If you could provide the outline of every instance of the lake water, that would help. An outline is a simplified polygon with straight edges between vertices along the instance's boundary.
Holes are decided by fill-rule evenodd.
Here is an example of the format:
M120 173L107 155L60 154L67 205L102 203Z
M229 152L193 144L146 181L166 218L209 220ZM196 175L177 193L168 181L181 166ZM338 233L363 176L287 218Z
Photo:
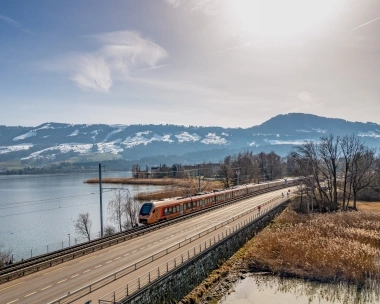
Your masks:
M311 282L297 279L287 279L271 276L254 275L246 278L235 285L234 292L220 300L218 304L311 304L376 304L380 303L379 297L373 290L369 291L362 291L358 292L357 288L353 286L345 286L337 284L331 284Z
M99 184L87 184L83 181L92 178L98 178L98 172L93 173L73 174L62 175L0 176L0 244L5 249L11 249L15 261L23 259L69 246L69 238L71 245L79 241L80 236L76 235L74 225L79 213L89 213L92 224L91 231L94 237L98 237L100 233L100 213ZM114 184L103 184L103 226L110 225L109 214L107 210L107 204L114 194L114 190L110 189L119 186ZM124 185L123 188L127 188L132 196L138 192L156 191L162 187L141 185ZM131 172L103 172L101 177L131 177Z

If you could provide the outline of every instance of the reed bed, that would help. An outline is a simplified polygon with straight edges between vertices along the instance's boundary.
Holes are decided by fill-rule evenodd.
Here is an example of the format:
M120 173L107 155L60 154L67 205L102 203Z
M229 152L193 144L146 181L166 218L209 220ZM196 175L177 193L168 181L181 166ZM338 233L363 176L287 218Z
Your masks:
M380 213L366 211L350 212L339 212L331 214L313 214L309 215L299 214L288 208L267 228L256 236L253 241L253 246L247 250L244 257L252 268L269 270L277 274L327 282L343 282L352 283L359 286L368 287L375 285L379 286L380 280Z
M180 197L185 197L191 195L193 195L198 192L198 185L197 181L193 180L188 180L184 179L184 180L178 179L174 185L168 185L162 190L154 192L140 192L135 195L134 198L140 200L149 200L149 201L169 198ZM222 186L221 182L217 181L209 181L206 183L202 182L201 187L202 192L208 192L212 191L216 189L220 189Z

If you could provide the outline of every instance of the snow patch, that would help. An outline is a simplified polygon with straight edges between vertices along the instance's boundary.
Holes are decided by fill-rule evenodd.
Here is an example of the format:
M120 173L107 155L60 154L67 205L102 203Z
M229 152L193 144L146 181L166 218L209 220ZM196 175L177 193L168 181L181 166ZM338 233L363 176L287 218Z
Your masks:
M78 129L77 129L69 135L67 136L76 136L80 133Z
M201 141L202 143L207 144L213 144L224 145L228 144L228 141L220 136L219 136L214 133L209 133L205 136L207 137Z
M186 131L176 135L174 136L177 137L179 143L185 142L189 142L191 141L195 142L200 140L202 138L197 134L195 133L191 134L187 133Z
M124 131L126 127L124 126L118 126L118 128L115 124L115 126L117 129L110 132L106 137L103 142L106 142L108 139L109 138L113 135L120 132Z
M33 147L33 144L19 144L21 145L5 146L0 146L0 154L3 154L18 151L24 150L28 150L31 147Z
M30 130L30 131L22 135L18 136L14 138L13 137L13 141L23 140L27 138L32 137L37 135L37 132L34 130Z
M374 132L374 131L363 132L359 132L358 135L358 136L363 137L379 138L380 138L380 134L377 134L380 133L377 129L376 130L379 133Z

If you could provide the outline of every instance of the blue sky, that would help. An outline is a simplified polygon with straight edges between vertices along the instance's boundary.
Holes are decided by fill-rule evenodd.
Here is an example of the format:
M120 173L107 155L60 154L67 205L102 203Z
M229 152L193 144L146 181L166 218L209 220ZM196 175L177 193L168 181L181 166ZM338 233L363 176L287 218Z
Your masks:
M98 0L52 1L0 0L0 125L36 126L45 122L126 124L171 124L234 127L248 127L259 124L276 115L294 112L301 112L356 121L380 123L380 0L180 0L102 1Z

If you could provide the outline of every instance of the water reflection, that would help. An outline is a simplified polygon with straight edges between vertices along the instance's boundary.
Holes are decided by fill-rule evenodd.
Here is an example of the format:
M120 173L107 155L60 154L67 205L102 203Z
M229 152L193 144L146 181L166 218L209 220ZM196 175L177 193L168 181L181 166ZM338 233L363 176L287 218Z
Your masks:
M322 304L371 304L380 303L379 290L379 286L375 284L371 288L365 289L361 289L354 285L342 284L332 284L312 282L296 279L281 278L267 275L254 275L246 278L240 282L235 287L235 291L221 300L219 304L244 304L248 303L263 304L311 304L315 303Z

